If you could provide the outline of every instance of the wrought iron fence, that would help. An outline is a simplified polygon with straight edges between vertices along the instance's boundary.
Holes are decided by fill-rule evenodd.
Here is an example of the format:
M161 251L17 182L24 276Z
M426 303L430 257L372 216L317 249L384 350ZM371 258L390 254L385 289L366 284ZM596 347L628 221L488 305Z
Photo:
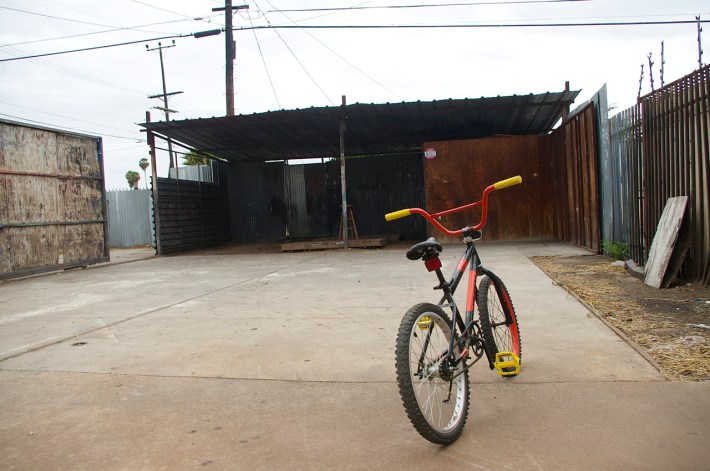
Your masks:
M667 199L676 196L689 196L687 216L690 230L688 254L683 270L686 279L701 280L707 285L710 281L710 155L708 139L710 124L710 66L706 66L640 99L638 104L613 117L609 120L613 171L617 173L613 179L614 219L614 237L629 244L634 261L643 265L647 260L651 243Z

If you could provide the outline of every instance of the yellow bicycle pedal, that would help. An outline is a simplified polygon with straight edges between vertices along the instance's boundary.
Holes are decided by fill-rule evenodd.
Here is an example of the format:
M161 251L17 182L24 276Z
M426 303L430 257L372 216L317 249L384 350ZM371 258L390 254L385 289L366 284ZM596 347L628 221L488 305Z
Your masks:
M418 321L417 322L418 328L423 331L423 330L427 330L431 324L431 318L428 316L424 316Z
M501 376L514 376L518 374L520 370L520 359L514 352L498 352L496 355L494 365L495 368Z

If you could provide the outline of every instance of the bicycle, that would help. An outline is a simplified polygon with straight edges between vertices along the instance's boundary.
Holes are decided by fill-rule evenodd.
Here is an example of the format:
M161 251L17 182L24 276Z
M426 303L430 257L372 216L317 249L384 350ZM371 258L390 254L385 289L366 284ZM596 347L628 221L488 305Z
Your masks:
M522 351L517 317L507 289L501 279L482 265L474 242L482 237L482 229L487 221L489 192L522 183L522 177L516 176L487 186L480 201L433 214L419 208L405 209L386 214L385 219L389 221L418 213L440 231L451 236L462 236L466 249L450 279L446 280L441 270L442 265L438 255L444 248L432 237L411 247L405 255L410 260L422 260L429 272L435 272L439 283L434 289L443 291L443 296L437 305L426 303L416 304L406 312L400 324L396 342L396 373L401 398L408 416L415 429L426 439L437 444L451 444L461 435L467 418L469 405L469 369L485 355L491 369L506 377L516 376L520 371ZM481 207L481 217L478 224L458 230L448 230L436 218L475 207ZM469 272L465 317L461 314L453 296L468 266ZM443 309L451 310L451 319ZM473 312L478 305L478 316Z

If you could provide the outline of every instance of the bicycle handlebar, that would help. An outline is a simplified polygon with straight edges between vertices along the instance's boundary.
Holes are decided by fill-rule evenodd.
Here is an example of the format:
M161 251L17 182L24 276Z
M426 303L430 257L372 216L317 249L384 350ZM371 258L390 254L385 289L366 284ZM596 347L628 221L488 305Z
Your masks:
M475 207L481 206L482 210L481 219L478 224L470 227L474 230L478 230L484 227L487 221L488 203L488 195L491 191L502 189L522 183L522 179L519 175L495 183L487 187L483 192L482 200L462 206L432 214L429 213L425 210L418 208L404 209L385 214L385 220L390 221L409 216L412 214L420 214L439 230L444 233L451 236L458 236L462 234L463 229L453 231L448 229L436 220L436 218L456 212Z

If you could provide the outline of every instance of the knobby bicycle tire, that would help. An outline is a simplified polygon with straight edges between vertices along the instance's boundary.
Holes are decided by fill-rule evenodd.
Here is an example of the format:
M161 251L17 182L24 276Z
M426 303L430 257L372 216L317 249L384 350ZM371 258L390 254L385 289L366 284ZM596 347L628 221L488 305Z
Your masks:
M517 317L509 293L501 279L490 273L482 277L478 288L477 301L482 333L488 358L493 361L498 352L514 352L522 362L522 348Z
M402 401L407 414L415 429L426 439L437 444L448 444L454 442L461 434L467 418L469 405L469 383L468 372L464 371L450 381L441 376L441 357L448 349L451 332L451 321L445 312L438 306L428 303L421 303L410 308L401 320L396 343L396 364L397 380ZM423 362L419 361L423 350ZM459 373L463 365L463 361L458 368Z

